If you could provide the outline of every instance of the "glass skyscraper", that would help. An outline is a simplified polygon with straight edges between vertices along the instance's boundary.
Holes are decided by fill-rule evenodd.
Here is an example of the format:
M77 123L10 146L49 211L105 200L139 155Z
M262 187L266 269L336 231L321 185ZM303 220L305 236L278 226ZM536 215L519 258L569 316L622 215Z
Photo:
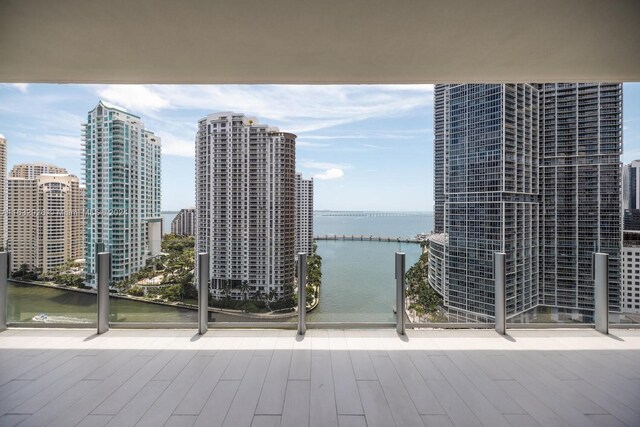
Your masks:
M436 85L434 99L435 231L446 235L436 241L439 256L432 257L438 264L438 278L430 278L430 283L442 294L449 313L459 320L491 321L494 310L493 253L507 253L507 315L512 317L539 305L565 309L575 314L589 314L593 308L593 283L591 277L591 253L597 251L610 253L610 301L612 310L618 310L620 302L620 192L619 188L621 147L622 89L620 84L464 84L460 85Z

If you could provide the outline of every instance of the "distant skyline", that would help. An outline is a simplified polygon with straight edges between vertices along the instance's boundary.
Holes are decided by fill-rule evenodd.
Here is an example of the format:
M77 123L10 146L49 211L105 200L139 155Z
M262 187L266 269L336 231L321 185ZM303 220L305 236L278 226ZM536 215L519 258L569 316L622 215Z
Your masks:
M122 85L0 84L0 131L8 140L8 171L17 163L44 161L64 167L82 179L80 125L86 121L86 115L101 99L121 106L141 117L147 127L162 138L162 210L175 211L195 205L194 176L194 141L198 120L214 112L231 111L257 117L259 121L297 135L297 171L315 180L315 209L323 210L433 211L433 85ZM624 163L640 158L640 83L624 84L624 150L622 158Z

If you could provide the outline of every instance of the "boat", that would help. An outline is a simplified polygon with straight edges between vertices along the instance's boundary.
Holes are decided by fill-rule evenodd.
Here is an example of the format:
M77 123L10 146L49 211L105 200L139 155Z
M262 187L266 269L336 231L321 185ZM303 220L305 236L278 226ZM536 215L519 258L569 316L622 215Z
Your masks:
M32 319L32 321L45 322L48 320L48 317L46 313L41 313L37 315L35 315Z

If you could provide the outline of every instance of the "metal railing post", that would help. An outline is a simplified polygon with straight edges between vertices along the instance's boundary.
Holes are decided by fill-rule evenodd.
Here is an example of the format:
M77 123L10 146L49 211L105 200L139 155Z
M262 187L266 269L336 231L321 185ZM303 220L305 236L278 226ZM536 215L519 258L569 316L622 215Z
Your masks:
M502 335L506 335L506 254L496 252L494 255L494 271L495 293L495 328L496 332Z
M208 314L209 284L209 258L208 253L198 253L198 303L198 332L200 335L205 334L208 330L208 322L209 318Z
M609 267L609 255L605 253L593 253L594 298L594 306L595 310L594 315L595 329L604 334L608 334L609 324L609 279L608 275Z
M111 256L111 252L102 252L97 254L97 307L97 333L101 334L109 330L109 287L112 273Z
M298 334L303 336L306 332L306 306L307 264L307 253L300 252L298 255L297 275L298 279Z
M399 252L395 252L395 266L396 288L396 330L398 334L403 335L405 334L405 272L405 253Z
M8 287L9 265L9 252L0 252L0 331L7 329L8 317Z

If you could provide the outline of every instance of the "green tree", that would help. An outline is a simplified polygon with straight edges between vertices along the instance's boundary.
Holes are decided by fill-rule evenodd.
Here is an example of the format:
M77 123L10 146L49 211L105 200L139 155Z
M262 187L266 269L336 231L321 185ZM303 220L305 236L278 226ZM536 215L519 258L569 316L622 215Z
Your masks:
M244 301L249 299L249 283L247 280L243 280L240 286L240 291L242 292Z
M408 271L406 275L406 282L407 286L406 295L411 301L409 308L414 310L420 315L437 316L439 308L443 302L442 297L428 284L428 263L429 257L428 250L421 255L419 259Z

